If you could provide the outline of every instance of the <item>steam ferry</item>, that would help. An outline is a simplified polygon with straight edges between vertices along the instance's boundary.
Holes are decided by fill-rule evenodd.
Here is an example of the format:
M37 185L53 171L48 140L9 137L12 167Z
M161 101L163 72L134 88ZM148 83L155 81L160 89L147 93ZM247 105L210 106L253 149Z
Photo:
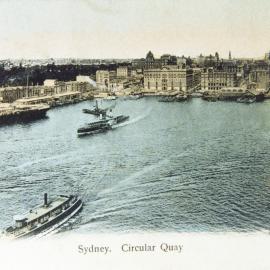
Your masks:
M98 133L105 132L111 129L112 129L112 127L108 120L104 120L106 119L90 123L85 126L78 129L77 132L78 136L82 136L95 134Z
M109 116L107 115L108 120L106 118L99 121L89 123L86 125L82 127L77 130L77 134L79 137L88 135L92 135L94 134L107 132L109 130L114 129L112 128L116 125L126 121L129 119L129 116L121 115L115 117Z
M115 117L114 116L113 120L115 124L117 124L127 121L129 118L129 116L124 115L120 115Z
M29 212L22 215L18 215L14 217L15 225L8 227L3 233L5 238L13 239L30 237L33 236L41 236L60 226L76 214L81 210L83 205L81 200L77 196L71 195L70 196L62 195L51 201L48 201L47 192L44 195L44 202L43 204L32 209Z

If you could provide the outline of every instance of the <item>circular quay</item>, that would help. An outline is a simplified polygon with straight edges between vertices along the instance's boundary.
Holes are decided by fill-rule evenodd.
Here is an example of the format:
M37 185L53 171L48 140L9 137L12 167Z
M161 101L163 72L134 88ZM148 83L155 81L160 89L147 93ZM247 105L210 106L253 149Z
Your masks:
M270 260L267 252L270 248L270 34L270 2L265 0L189 0L137 0L45 0L1 0L0 5L1 14L0 23L0 207L0 269L70 270L141 269L261 270L270 269Z

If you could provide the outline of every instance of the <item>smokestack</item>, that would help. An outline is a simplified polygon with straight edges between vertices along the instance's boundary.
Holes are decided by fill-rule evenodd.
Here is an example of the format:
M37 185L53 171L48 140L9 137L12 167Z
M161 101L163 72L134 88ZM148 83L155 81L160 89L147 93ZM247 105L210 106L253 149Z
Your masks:
M48 204L47 197L47 193L44 193L44 206L47 206Z

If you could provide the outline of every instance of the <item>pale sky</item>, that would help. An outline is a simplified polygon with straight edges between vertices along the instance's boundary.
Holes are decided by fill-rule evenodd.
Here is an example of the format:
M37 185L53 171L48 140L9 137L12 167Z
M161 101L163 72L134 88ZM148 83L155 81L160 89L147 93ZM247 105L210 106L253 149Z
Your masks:
M264 0L15 0L0 0L0 59L11 58L69 58L139 58L144 57L150 49L156 57L166 53L196 57L201 53L208 54L218 51L222 57L228 57L228 51L232 50L232 56L239 57L262 57L264 53L270 50L270 0Z

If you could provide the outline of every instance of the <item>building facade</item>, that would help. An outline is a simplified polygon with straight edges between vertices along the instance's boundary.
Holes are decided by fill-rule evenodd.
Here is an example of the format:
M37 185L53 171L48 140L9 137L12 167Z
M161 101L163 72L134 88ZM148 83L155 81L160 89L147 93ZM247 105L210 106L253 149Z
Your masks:
M146 56L145 61L144 69L148 70L151 69L158 69L162 67L161 59L155 59L153 53L150 51L149 51Z
M161 69L149 69L144 71L144 87L145 91L154 92L165 92L170 92L179 91L188 92L192 91L194 85L193 74L193 69L182 69L178 67L164 67Z
M103 70L99 70L97 71L96 72L96 80L97 86L101 88L106 87L104 88L109 87L110 83L110 81L116 78L116 73L115 71Z
M74 93L84 93L93 90L93 86L86 82L71 81L67 82L60 81L54 80L54 83L45 80L44 85L40 86L26 86L8 87L0 88L0 96L3 102L11 103L19 99L24 99L54 96L63 94Z
M256 83L256 88L261 89L268 90L270 86L270 71L268 70L254 70L250 72L249 77L249 82L253 82Z
M267 62L263 61L256 61L250 65L249 78L249 82L252 83L256 83L256 88L268 90L270 86L270 66Z
M131 76L131 71L129 67L127 66L121 66L117 68L116 73L117 78L127 78Z
M212 68L208 68L210 69L204 69L201 74L201 89L206 91L210 90L211 91L219 90L226 87L236 87L237 85L237 72L228 72L215 70Z

